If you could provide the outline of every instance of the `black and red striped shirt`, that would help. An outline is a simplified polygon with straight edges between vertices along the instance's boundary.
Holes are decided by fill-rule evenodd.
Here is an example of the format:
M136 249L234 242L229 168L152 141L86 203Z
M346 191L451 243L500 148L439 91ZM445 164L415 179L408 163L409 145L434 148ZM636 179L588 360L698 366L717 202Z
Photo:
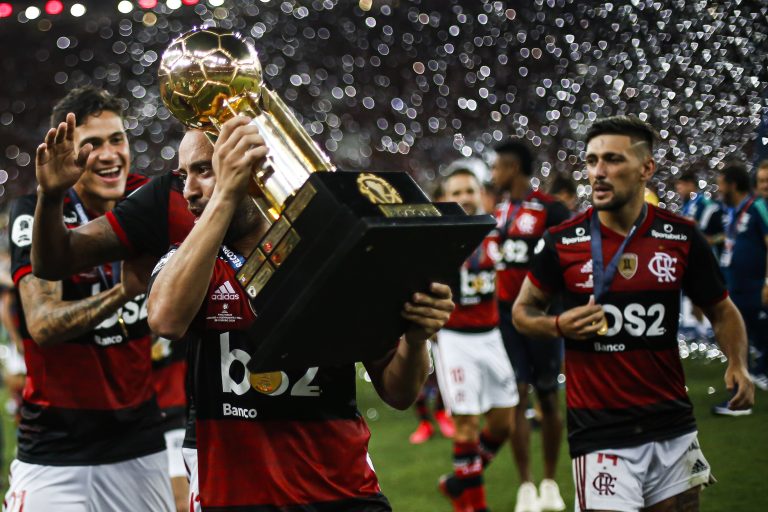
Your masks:
M24 462L49 465L90 465L123 461L163 450L165 446L160 414L151 382L150 334L146 319L146 295L142 294L123 305L120 312L128 330L127 340L117 321L118 313L106 319L91 331L74 339L43 348L31 339L22 312L20 316L27 373L21 408L18 441L18 458ZM11 222L12 273L16 285L31 273L30 254L32 228L36 197L29 195L17 199L12 205ZM96 270L92 269L62 280L62 301L78 301L104 291L105 284ZM64 208L64 220L69 229L80 225L74 207L67 197ZM142 176L129 175L126 192L130 192L146 181ZM111 280L112 267L104 265L103 272Z
M183 196L183 184L176 174L168 173L154 178L105 215L112 228L125 247L137 253L156 255L160 259L172 244L181 244L193 227L195 218L188 209L186 201ZM174 342L160 339L155 341L153 347L153 382L159 404L166 418L167 428L183 428L187 401L186 390L186 343L182 340Z
M293 510L335 509L334 504L356 511L355 504L388 503L381 491L368 454L369 431L356 406L355 366L350 364L333 367L318 367L265 374L251 374L246 366L250 360L248 349L252 344L245 332L255 318L245 293L236 280L233 268L221 257L216 261L206 298L190 330L196 332L189 353L188 367L192 370L192 393L196 424L199 490L203 510L246 510L258 512ZM150 286L166 261L172 257L173 249L156 268Z
M520 203L505 201L496 210L497 227L491 234L495 237L494 255L497 260L498 275L497 279L498 301L505 303L512 303L516 299L529 268L533 254L534 248L546 229L561 223L570 217L570 213L564 205L553 197L539 191L531 191Z
M495 261L488 248L495 240L487 236L482 243L464 263L461 268L455 281L451 286L455 304L455 308L444 328L458 331L471 332L484 332L498 327L499 317L496 295L496 278Z
M681 290L700 306L715 304L728 296L720 272L705 238L691 221L649 205L646 217L625 249L609 291L601 301L609 326L608 334L583 341L566 339L566 392L568 412L568 432L571 455L575 456L601 449L627 447L671 438L696 430L692 407L686 392L684 375L678 351L677 335ZM562 293L564 310L586 304L593 292L590 223L592 209L548 231L539 244L529 276L534 285L549 293ZM625 237L601 225L603 260L609 263Z

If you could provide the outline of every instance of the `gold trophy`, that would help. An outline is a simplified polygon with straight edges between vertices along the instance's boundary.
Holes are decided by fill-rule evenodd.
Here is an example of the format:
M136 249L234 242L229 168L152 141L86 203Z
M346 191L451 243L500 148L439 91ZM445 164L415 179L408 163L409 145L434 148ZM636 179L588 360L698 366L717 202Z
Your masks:
M318 171L336 171L335 167L325 153L317 146L279 96L265 86L260 62L255 48L236 33L216 28L192 29L176 38L162 56L159 73L159 84L162 99L170 112L186 126L203 130L213 139L218 133L222 124L231 117L241 114L251 117L269 149L265 164L253 175L249 193L270 225L278 218L286 203L306 181L311 173Z
M248 368L252 373L369 360L385 355L407 327L399 310L413 292L425 289L430 281L447 282L495 224L491 216L467 216L456 203L432 203L407 173L347 172L319 172L337 170L325 153L321 151L278 95L265 85L256 49L236 32L214 28L195 28L173 40L161 58L159 74L160 95L171 113L188 127L203 130L213 141L226 120L241 113L250 117L264 139L268 151L265 163L253 172L248 192L271 227L237 273L236 278L250 300L256 319L247 336L254 343ZM275 374L261 374L258 387L266 392L280 385Z

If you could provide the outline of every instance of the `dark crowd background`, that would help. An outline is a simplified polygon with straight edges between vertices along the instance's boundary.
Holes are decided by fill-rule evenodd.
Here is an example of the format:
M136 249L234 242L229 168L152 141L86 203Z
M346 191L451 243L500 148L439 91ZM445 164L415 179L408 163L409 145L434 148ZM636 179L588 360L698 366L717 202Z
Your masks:
M160 102L157 86L158 61L168 43L182 31L204 24L236 29L253 41L259 53L266 81L293 108L311 135L343 169L406 170L428 188L448 162L461 156L486 158L493 143L510 134L524 137L536 151L539 166L534 185L560 171L572 174L583 197L590 192L581 165L582 137L588 125L598 117L632 113L654 124L663 139L656 152L660 170L654 185L662 203L676 208L672 177L691 166L709 177L729 159L741 159L750 164L768 156L768 6L764 1L632 0L609 2L570 0L491 1L485 0L352 0L268 1L244 0L79 1L78 16L72 15L74 2L63 1L60 14L47 14L45 0L2 2L0 31L0 209L14 196L34 190L34 152L47 128L51 106L70 89L85 84L101 85L126 101L134 171L155 175L173 168L182 127ZM42 13L34 19L27 17L31 5Z

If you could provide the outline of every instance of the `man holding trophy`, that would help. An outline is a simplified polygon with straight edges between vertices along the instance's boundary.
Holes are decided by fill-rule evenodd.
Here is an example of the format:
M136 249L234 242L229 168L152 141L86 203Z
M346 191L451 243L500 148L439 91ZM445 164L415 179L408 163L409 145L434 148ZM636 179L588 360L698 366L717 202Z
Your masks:
M381 492L367 452L368 430L355 405L355 369L353 364L252 373L246 368L249 363L247 329L255 316L245 291L238 283L235 275L245 260L241 255L255 249L264 230L263 222L246 192L252 172L267 152L258 129L243 116L226 121L215 145L213 163L215 184L208 182L201 192L209 201L186 240L162 259L153 273L148 309L150 325L157 334L174 339L191 330L201 335L190 351L189 368L194 370L192 392L196 414L197 474L202 507L220 510L238 506L313 506L318 510L391 510ZM398 344L394 339L392 352L377 361L366 362L367 369L380 396L393 407L406 408L414 400L427 375L429 365L425 340L445 324L453 308L449 287L433 283L429 293L417 293L405 305L401 315L412 325ZM199 186L188 181L198 177L189 173L187 187Z

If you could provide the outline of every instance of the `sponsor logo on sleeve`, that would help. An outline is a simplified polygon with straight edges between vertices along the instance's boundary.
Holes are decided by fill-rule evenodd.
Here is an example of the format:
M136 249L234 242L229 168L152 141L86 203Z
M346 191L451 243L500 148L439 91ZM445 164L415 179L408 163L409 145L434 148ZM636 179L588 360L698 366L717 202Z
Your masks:
M32 241L33 216L25 214L23 215L19 215L14 221L11 232L11 238L14 244L18 247L25 247L31 245Z

